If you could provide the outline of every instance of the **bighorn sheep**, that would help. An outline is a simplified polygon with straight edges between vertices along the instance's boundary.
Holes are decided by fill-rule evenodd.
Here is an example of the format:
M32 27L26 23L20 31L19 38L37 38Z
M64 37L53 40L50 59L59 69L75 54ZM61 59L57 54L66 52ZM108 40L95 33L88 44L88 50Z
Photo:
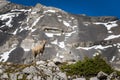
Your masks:
M39 54L43 54L46 42L46 40L43 40L41 44L37 45L36 46L32 48L32 53L34 58L37 58L35 57Z

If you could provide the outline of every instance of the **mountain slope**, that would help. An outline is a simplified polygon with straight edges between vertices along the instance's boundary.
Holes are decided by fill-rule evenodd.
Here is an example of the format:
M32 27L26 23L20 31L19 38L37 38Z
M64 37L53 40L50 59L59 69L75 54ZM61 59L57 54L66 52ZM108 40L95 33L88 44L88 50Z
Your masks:
M1 3L0 10L0 61L3 62L24 63L29 63L33 61L32 48L39 44L42 40L46 40L47 41L43 55L37 57L38 60L49 60L58 61L62 62L67 61L82 60L85 56L92 57L100 54L106 57L107 61L111 62L115 67L119 67L120 63L119 64L120 54L120 25L120 21L117 17L109 16L94 17L83 15L77 15L71 14L59 9L52 7L47 7L43 5L39 4L38 4L34 7L28 7L11 3L7 1L3 0L1 1L0 2Z

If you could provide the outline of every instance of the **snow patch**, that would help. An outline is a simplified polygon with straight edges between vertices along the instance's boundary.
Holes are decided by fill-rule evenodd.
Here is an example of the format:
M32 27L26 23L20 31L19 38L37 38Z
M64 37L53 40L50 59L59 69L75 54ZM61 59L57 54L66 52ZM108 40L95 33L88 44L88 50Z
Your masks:
M73 21L70 20L67 22L71 23Z
M26 50L26 52L31 50L29 49L24 49L25 52Z
M33 28L44 15L42 15L36 19L32 25Z
M67 22L65 21L64 21L63 20L63 24L68 27L71 25Z
M58 54L57 52L56 57L59 57L59 53Z
M20 29L19 32L22 32L24 30L21 26L19 29Z
M63 59L61 58L65 58L64 57L62 54L61 56L59 52L58 54L57 52L56 57Z
M113 56L110 62L113 62L115 60L116 56Z
M12 27L11 22L12 22L12 18L18 16L20 14L18 13L9 13L1 15L0 16L0 20L7 20L8 18L8 21L4 24L7 25L8 27Z
M60 16L56 16L60 18L63 16L59 15Z
M30 12L32 10L30 9L19 9L21 10L17 9L12 10L10 11L19 11L26 12Z
M76 33L76 31L72 31L74 32L66 33L65 32L65 36L69 37L70 36L74 33Z
M117 43L117 48L120 48L120 43Z
M71 19L76 19L73 17L71 17Z
M118 48L120 48L119 44L117 47Z
M18 29L17 29L11 34L16 35L17 33Z
M62 19L58 19L59 22L62 22Z
M72 27L74 29L79 26L75 25Z
M27 21L28 24L30 18L28 16L26 21Z
M47 10L43 12L44 14L49 12L53 13L57 12L54 10Z
M0 62L6 62L8 60L9 56L9 54L16 48L11 49L10 51L4 52L1 56L0 54L1 57Z
M114 33L112 31L108 31L108 33Z
M53 44L57 45L58 43L57 39L52 42L50 43Z
M61 36L61 33L45 33L45 35L49 37L53 37L54 35L59 36Z
M31 13L31 14L35 14L38 13L34 11L32 12Z
M37 30L38 29L31 29L31 32L33 32Z
M6 27L5 26L5 25L2 25L0 28Z
M12 47L13 48L17 46L17 44L12 44L11 48Z
M101 22L93 23L97 25L102 24L106 27L108 31L112 28L115 27L119 26L118 25L117 23L116 25L116 21L111 21L113 22L103 23Z
M60 48L65 48L65 43L63 42L59 42L58 45Z
M116 38L119 38L120 36L120 35L111 35L109 36L103 40L108 40Z
M54 62L62 62L62 60L57 57L58 58L54 58L53 61Z
M97 52L93 55L94 57L99 55L100 53Z
M33 32L37 29L32 29L31 27L27 26L23 28L21 27L23 26L20 26L19 31L20 32L24 30L31 30L31 32Z
M52 16L52 14L48 14L48 16Z
M86 23L83 25L87 26L90 25Z
M117 50L120 52L120 49Z
M65 57L62 55L60 55L59 58L63 59Z
M75 49L82 49L86 50L95 49L99 49L103 50L107 48L112 47L112 45L105 46L99 45L95 45L97 46L87 47L78 47Z

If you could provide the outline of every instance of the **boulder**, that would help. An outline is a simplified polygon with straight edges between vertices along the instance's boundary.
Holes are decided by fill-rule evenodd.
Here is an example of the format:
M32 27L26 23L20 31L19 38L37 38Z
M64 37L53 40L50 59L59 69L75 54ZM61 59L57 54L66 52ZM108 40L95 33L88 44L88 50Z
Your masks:
M101 71L97 74L97 78L101 80L103 79L103 80L107 79L108 76L109 75Z

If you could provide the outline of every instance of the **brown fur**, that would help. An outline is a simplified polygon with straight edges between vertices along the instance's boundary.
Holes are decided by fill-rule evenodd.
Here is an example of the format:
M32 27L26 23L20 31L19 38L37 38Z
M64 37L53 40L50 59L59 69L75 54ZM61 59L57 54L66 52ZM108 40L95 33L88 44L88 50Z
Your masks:
M43 54L46 42L44 39L41 44L38 45L33 48L32 49L32 53L34 57L35 59L37 55L41 53L42 54Z

